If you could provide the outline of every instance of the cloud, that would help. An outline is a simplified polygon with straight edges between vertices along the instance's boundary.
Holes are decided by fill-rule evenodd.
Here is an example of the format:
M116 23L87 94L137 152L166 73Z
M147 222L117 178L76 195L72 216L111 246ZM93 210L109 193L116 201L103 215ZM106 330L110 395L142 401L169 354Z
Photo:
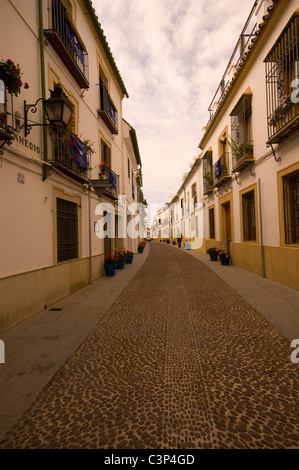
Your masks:
M242 0L242 9L236 0L151 0L93 0L93 4L106 37L129 94L131 98L123 100L123 116L136 130L143 166L144 195L149 202L164 202L180 188L182 175L189 169L190 162L197 153L197 146L201 136L201 129L206 125L209 116L207 110L221 79L239 36L254 3L254 0Z

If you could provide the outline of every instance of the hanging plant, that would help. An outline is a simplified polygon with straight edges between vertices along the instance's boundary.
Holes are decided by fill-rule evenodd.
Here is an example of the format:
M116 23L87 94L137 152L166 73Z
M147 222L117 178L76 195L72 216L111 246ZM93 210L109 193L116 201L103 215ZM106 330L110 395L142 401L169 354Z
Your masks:
M23 85L25 89L29 88L28 82L23 83L21 78L22 74L20 69L19 64L15 64L12 60L8 59L6 62L2 61L0 63L0 78L5 82L7 90L9 94L17 96L21 92L21 88Z

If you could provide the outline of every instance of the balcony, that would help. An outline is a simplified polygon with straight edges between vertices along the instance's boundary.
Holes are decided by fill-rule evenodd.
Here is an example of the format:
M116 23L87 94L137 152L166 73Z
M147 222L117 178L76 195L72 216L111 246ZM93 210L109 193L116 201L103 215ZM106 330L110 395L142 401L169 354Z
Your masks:
M89 88L88 72L88 55L76 29L71 20L67 21L67 12L61 0L52 0L52 17L50 23L53 28L44 30L44 34L47 40L55 50L62 61L82 90Z
M102 194L103 195L111 199L116 200L118 199L119 191L119 177L116 173L111 170L109 166L105 165L101 168L100 167L99 179L97 183L97 186Z
M213 187L214 181L212 169L212 151L208 151L204 154L203 159L203 193L204 195L208 195L209 193L213 192Z
M100 82L100 95L101 109L97 110L98 116L102 118L106 125L113 135L118 134L118 114L109 96L108 91L104 84Z
M235 147L237 148L232 149L232 167L233 171L238 171L238 172L245 168L254 162L255 160L253 156L253 141L248 141L250 142L245 142L237 146Z
M218 160L213 166L213 179L214 181L213 188L215 188L219 186L225 182L231 179L231 176L229 172L229 154L230 153L226 152Z
M299 41L299 16L296 12L291 18L265 59L266 73L267 113L268 135L268 144L279 143L286 138L295 130L299 128L299 104L295 102L296 88L292 86L293 81L299 78L299 71L298 67L299 57L299 51L298 47Z
M87 172L88 164L86 148L83 142L76 137L76 141L71 141L69 136L63 128L51 128L50 135L51 133L52 147L52 158L50 157L48 161L56 168L68 176L82 183L88 182Z

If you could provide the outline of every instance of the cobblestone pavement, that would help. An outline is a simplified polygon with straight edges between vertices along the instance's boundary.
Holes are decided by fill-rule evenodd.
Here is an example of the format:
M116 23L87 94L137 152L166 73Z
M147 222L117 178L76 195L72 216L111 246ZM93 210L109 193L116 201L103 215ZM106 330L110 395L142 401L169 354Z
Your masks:
M103 318L60 369L17 423L0 441L0 448L95 448L116 449L269 448L299 448L298 366L290 361L290 343L204 264L180 250L163 244L151 243L149 255L144 265Z

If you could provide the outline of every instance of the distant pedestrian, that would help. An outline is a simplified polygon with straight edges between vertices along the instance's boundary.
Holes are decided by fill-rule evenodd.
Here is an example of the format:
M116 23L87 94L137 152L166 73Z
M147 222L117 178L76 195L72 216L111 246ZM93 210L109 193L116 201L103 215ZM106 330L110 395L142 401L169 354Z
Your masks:
M181 245L182 239L183 238L181 234L177 239L179 249L180 247L181 249Z

